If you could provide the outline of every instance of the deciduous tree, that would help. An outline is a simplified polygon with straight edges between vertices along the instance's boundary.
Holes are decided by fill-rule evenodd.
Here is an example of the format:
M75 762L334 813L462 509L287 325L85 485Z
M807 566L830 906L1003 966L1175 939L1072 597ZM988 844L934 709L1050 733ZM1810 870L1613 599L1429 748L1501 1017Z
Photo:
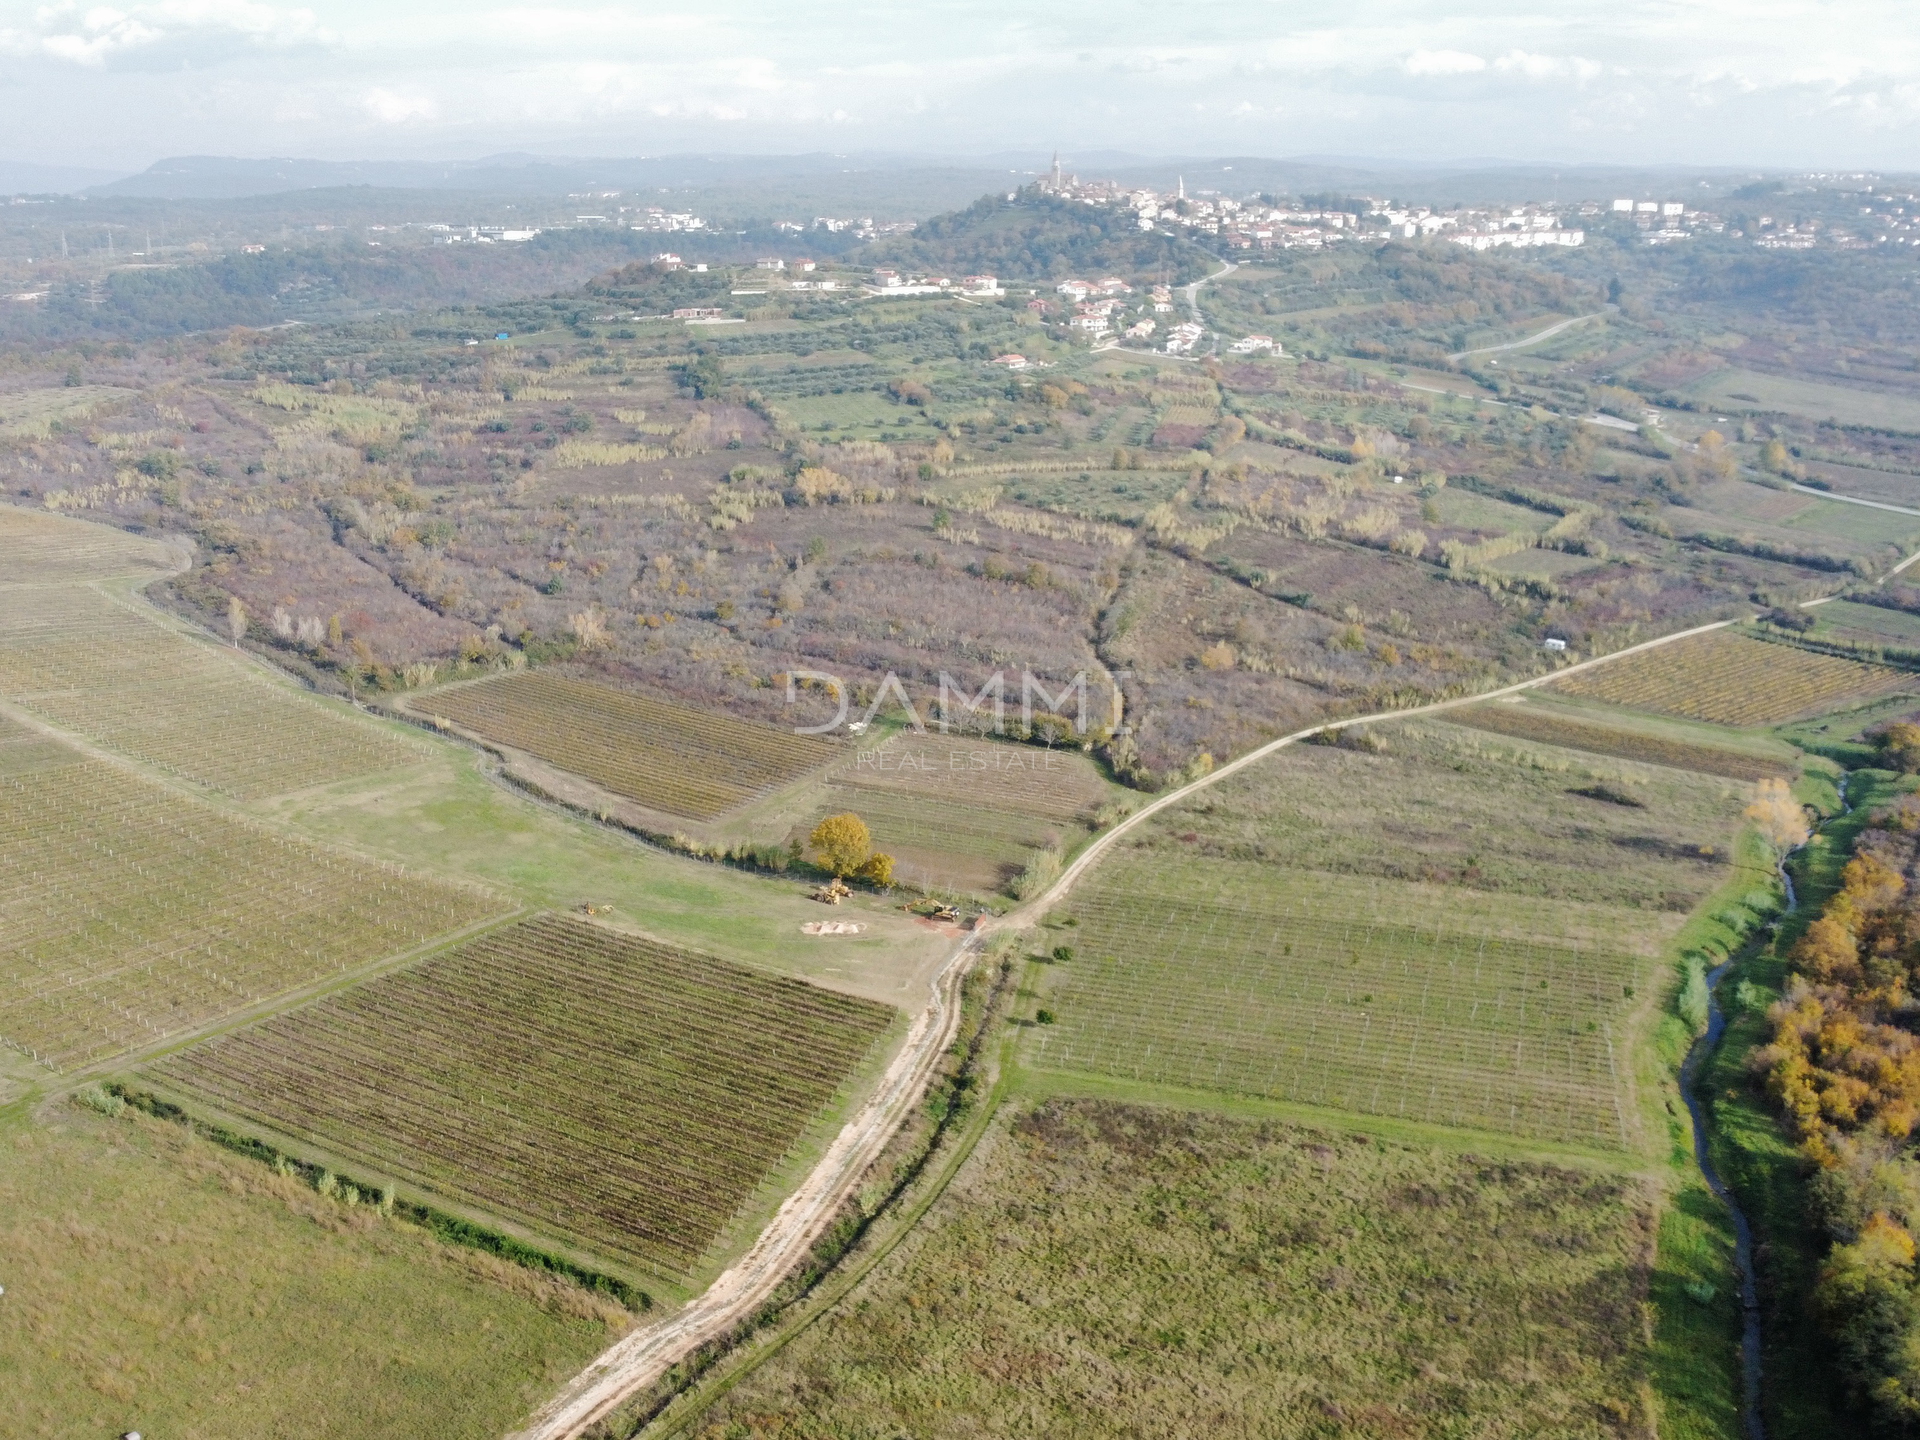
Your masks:
M857 814L849 811L827 817L817 824L809 836L809 844L820 864L838 878L856 874L873 853L870 830Z

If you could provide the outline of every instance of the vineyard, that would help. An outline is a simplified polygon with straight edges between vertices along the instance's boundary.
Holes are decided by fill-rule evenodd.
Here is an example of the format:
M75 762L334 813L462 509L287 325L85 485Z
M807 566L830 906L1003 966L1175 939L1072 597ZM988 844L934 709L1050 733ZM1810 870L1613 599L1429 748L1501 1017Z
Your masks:
M1126 842L1173 856L1256 863L1277 870L1418 881L1605 907L1633 932L1687 910L1724 881L1730 841L1752 790L1742 783L1680 770L1648 767L1428 720L1377 727L1357 746L1294 745L1227 779L1190 804L1162 812ZM1597 786L1632 803L1592 798Z
M693 819L712 819L831 760L839 752L832 743L568 677L535 672L487 680L422 697L414 710L450 720L485 739L514 747L656 810Z
M882 746L868 749L834 770L835 785L913 795L922 799L992 809L1057 822L1084 821L1100 803L1120 791L1103 780L1093 763L1077 750L1051 750L974 738L899 735Z
M1019 871L1032 849L1071 845L1086 837L1090 814L1117 792L1079 751L1055 751L974 738L899 735L880 747L871 747L834 769L822 813L852 809L870 824L876 847L896 857L896 873L907 883L924 887L991 892Z
M327 1148L371 1176L389 1176L657 1272L684 1276L843 1086L888 1027L895 1012L886 1007L573 920L544 916L498 931L440 956L195 1048L155 1066L154 1079L185 1097Z
M163 544L106 527L0 505L0 583L15 585L98 579L113 574L159 574L171 569L175 558Z
M1245 1094L1372 1114L1608 1147L1630 1144L1617 1051L1634 987L1648 983L1648 961L1555 924L1552 907L1383 881L1335 887L1292 884L1297 877L1247 865L1166 865L1131 855L1110 863L1072 904L1074 960L1062 965L1053 1000L1059 1023L1038 1030L1033 1061L1044 1068L1090 1071L1128 1079Z
M9 726L0 729L0 1040L62 1071L185 1031L305 983L468 925L503 907L489 896L293 841Z
M1731 726L1773 725L1803 714L1881 695L1906 685L1920 686L1920 678L1893 669L1865 664L1721 630L1631 656L1557 682L1565 692L1617 704Z
M254 672L245 661L144 617L89 589L73 586L0 592L0 696L105 746L166 772L247 801L419 761L425 754L424 746L328 708Z
M1447 722L1478 730L1603 755L1747 781L1792 775L1790 763L1707 745L1695 744L1664 736L1596 724L1548 712L1532 706L1496 704L1448 711Z

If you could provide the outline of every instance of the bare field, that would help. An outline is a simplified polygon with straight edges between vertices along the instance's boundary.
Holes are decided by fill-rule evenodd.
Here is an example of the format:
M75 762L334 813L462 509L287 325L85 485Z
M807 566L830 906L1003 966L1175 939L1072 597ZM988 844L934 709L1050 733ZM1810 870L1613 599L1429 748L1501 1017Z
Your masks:
M1620 705L1736 727L1776 724L1794 717L1878 696L1906 686L1920 687L1920 678L1904 672L1834 657L1720 630L1652 650L1558 682L1564 692Z
M688 1272L863 1060L896 1015L891 1008L576 921L544 916L483 937L460 948L167 1059L150 1071L163 1088L335 1153L354 1165L670 1277Z

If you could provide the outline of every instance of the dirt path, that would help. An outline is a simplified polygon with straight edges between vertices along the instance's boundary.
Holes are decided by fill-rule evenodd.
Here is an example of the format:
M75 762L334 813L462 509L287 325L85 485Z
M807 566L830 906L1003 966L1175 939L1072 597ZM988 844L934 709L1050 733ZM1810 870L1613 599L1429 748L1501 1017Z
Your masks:
M959 1017L958 986L991 932L1028 926L1055 904L1126 834L1161 811L1289 746L1329 728L1406 719L1516 694L1621 658L1740 623L1728 619L1682 631L1487 692L1425 706L1345 718L1282 736L1143 807L1094 840L1046 893L971 934L937 973L929 1006L915 1018L902 1047L870 1099L848 1123L800 1188L785 1202L750 1251L679 1312L633 1331L597 1358L511 1440L569 1440L650 1385L696 1347L725 1333L768 1297L826 1227L844 1199L916 1104L937 1060L950 1045Z
M959 1019L958 988L988 931L969 935L936 975L929 1004L913 1021L904 1043L868 1100L845 1126L804 1182L783 1204L751 1249L699 1296L675 1314L633 1331L597 1358L535 1416L514 1440L568 1440L651 1384L688 1353L729 1330L772 1294L828 1225L844 1200L921 1098L936 1063L951 1045Z

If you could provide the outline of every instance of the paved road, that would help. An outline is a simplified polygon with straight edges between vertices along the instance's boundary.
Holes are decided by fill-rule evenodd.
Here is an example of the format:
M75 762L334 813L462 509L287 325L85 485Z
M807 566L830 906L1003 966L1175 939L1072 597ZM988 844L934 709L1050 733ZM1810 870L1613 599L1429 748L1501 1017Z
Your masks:
M1601 310L1559 322L1523 339L1498 345L1467 350L1450 355L1448 360L1456 361L1475 355L1498 353L1527 347L1541 342L1573 326L1615 311L1618 306L1608 305Z

